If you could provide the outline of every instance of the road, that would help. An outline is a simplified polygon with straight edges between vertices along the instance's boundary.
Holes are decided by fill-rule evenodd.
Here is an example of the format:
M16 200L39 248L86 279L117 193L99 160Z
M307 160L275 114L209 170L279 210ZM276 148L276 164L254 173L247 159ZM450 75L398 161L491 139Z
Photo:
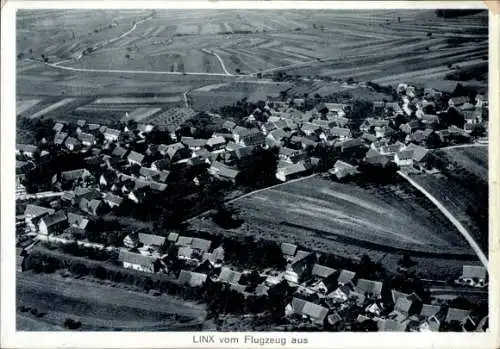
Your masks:
M202 51L208 54L214 55L218 60L220 62L221 66L224 71L226 75L231 76L233 76L227 69L222 59L216 52L207 50L208 49L202 49Z
M478 257L484 267L488 270L488 260L486 256L479 246L467 230L453 215L446 207L430 193L407 175L400 171L398 171L398 174L408 181L414 187L425 195L450 221L459 231L467 241Z
M440 149L451 149L460 148L477 147L488 147L488 144L484 144L474 143L472 144L462 144L450 146L439 148Z

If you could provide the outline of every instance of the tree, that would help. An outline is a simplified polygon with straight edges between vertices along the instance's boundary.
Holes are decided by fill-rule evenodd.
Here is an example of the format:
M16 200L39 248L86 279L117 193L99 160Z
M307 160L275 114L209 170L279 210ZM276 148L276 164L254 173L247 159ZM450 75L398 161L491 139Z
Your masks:
M428 36L429 38L432 36L432 32L428 32L427 34L427 38Z
M131 58L130 54L126 54L125 56L128 60L129 59Z
M268 149L258 147L253 150L250 156L242 158L237 164L240 171L238 182L243 185L253 188L258 188L270 185L276 182L275 176L277 167L279 149L275 147Z

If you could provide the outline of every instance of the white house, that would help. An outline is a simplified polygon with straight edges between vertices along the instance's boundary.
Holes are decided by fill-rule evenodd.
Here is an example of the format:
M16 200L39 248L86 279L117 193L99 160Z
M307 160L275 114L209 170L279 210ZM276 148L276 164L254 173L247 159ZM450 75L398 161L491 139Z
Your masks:
M413 164L413 151L409 150L402 150L400 151L395 153L394 158L394 162L399 166L412 166Z

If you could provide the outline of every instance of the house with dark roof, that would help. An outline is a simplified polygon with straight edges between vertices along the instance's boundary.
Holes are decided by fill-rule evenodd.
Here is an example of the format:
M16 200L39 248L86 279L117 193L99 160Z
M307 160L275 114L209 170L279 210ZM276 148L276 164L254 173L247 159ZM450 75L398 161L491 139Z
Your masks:
M166 238L165 237L151 234L141 233L139 231L138 236L138 241L143 244L143 245L148 246L159 248L163 246L166 240Z
M103 198L103 201L107 204L108 204L110 208L112 208L119 207L121 204L123 200L123 198L112 193L106 193Z
M134 151L132 151L128 154L127 159L130 164L133 164L141 166L144 160L144 155Z
M220 136L214 136L214 135L206 141L206 147L211 151L220 149L224 148L225 144L226 144L226 140L224 137Z
M487 273L486 269L482 266L478 265L464 265L463 268L462 274L456 281L456 283L469 286L476 287L483 287L487 286Z
M289 316L293 314L299 315L305 318L309 319L316 324L323 325L329 310L324 307L305 300L300 298L294 297L291 302L291 303L286 306L285 310L285 314Z
M58 211L54 213L43 217L39 221L38 227L41 234L46 235L54 235L58 233L62 233L63 230L68 226L68 222L66 214L62 211Z
M239 170L231 168L218 161L214 161L208 170L209 173L214 176L220 179L224 180L228 180L234 182L236 182L238 176L240 172Z
M121 133L121 131L117 129L109 128L107 128L102 132L105 138L108 142L117 141Z
M36 231L36 226L41 218L45 216L54 214L55 210L51 208L48 208L31 204L28 204L25 209L24 214L25 222L32 232Z
M181 284L188 285L192 287L200 287L206 282L207 276L206 274L194 272L186 270L181 270L181 271L178 278L178 282Z
M356 284L356 291L365 296L366 298L379 299L381 298L382 287L382 283L383 282L370 280L359 278Z
M294 256L295 256L297 249L297 245L296 245L289 243L284 242L284 243L281 244L281 250L285 258L290 258Z
M80 205L79 206L81 210L91 215L96 216L100 215L104 210L104 204L102 200L100 199L92 199L90 200L86 198L82 198L80 201Z
M95 136L91 134L82 132L80 132L77 137L81 144L85 146L91 146L95 144L96 143Z
M308 171L308 169L303 165L305 164L298 162L300 163L285 164L279 163L277 169L276 174L276 178L284 182L291 179L296 178L302 175Z
M397 165L402 167L405 166L412 166L413 164L413 151L409 150L401 150L394 155L394 161Z
M156 270L155 264L156 265L158 258L152 256L139 254L139 253L130 252L124 249L120 249L119 255L118 257L118 261L122 262L123 267L135 270L146 272L154 273Z
M129 150L118 145L113 150L111 154L112 156L117 157L121 159L125 158Z
M69 212L68 211L67 216L69 225L72 226L77 227L81 229L86 229L87 226L89 222L89 220L85 217L81 215Z
M240 279L243 273L235 271L227 267L222 267L219 276L218 280L221 282L232 284L238 284Z

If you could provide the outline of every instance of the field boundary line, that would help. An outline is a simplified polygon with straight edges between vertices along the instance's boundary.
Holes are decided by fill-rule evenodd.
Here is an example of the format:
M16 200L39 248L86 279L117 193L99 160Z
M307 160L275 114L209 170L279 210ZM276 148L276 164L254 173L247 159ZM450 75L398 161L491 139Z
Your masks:
M211 51L206 49L202 49L202 52L212 55L214 55L218 60L222 68L226 75L231 76L233 76L227 69L225 65L223 60L222 59L215 51Z
M488 270L488 260L486 256L479 246L467 230L443 204L438 200L430 193L407 175L400 171L397 171L398 174L409 182L413 186L426 196L451 222L454 225L467 241L475 252L484 267Z

